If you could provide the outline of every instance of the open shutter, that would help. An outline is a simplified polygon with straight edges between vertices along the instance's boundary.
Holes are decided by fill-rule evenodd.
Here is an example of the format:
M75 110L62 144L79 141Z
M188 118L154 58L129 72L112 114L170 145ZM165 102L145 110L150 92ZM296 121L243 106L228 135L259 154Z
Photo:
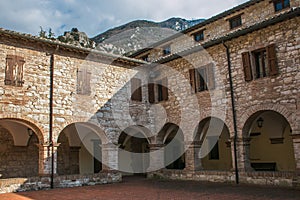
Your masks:
M251 66L250 60L250 56L249 52L246 52L242 53L242 59L244 71L245 79L245 81L249 81L253 80Z
M154 91L155 85L154 83L149 83L148 85L148 89L149 103L155 103L155 95Z
M196 86L195 73L195 69L190 69L189 72L190 78L190 82L192 89L192 93L195 93L196 91Z
M11 55L8 55L6 59L6 63L5 76L5 85L12 85L13 79L13 69L15 61L15 57Z
M131 100L138 101L142 101L142 95L141 80L136 78L132 78L134 79L131 79Z
M271 76L276 75L279 73L278 68L276 61L276 55L275 44L272 44L266 47L267 55L268 62L269 72Z
M211 90L215 89L215 81L214 70L214 66L213 64L209 64L206 69L207 75L207 86L209 90Z
M168 99L168 82L167 78L163 78L165 79L162 79L162 97L164 101L167 101Z
M82 94L84 89L83 86L84 85L83 80L83 71L81 69L77 69L77 94Z

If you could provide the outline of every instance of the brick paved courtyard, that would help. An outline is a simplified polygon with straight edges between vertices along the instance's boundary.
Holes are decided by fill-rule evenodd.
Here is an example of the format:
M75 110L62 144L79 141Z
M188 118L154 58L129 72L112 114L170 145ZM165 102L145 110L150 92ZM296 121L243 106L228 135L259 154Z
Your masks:
M242 199L247 199L251 200L256 199L261 199L265 200L270 199L300 199L300 190L280 188L264 187L243 185L237 186L228 184L208 183L189 181L178 181L156 180L148 180L141 177L126 177L121 184L103 185L77 188L59 189L44 191L38 191L18 193L2 194L0 196L1 200L41 200L45 199L50 200L58 199L71 200L82 200L105 199L111 200L118 199L128 199L132 200L139 199L147 200L182 199L208 199L212 200L216 199L220 200L231 199L229 200Z

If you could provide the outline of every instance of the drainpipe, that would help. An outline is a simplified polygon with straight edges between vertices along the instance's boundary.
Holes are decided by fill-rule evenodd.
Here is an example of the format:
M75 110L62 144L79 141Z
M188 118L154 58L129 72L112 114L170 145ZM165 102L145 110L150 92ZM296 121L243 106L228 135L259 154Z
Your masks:
M59 45L58 44L55 50L51 55L50 53L50 90L49 109L49 146L51 146L51 179L50 186L52 190L54 187L54 151L53 132L53 95L54 87L53 89L54 83L54 56L55 52L59 49Z
M232 71L231 67L230 54L229 47L222 41L223 45L226 49L227 60L228 64L228 68L230 87L231 96L232 112L233 116L234 134L234 156L235 172L236 184L239 184L239 174L237 156L237 126L236 111L235 106L234 93L232 75Z

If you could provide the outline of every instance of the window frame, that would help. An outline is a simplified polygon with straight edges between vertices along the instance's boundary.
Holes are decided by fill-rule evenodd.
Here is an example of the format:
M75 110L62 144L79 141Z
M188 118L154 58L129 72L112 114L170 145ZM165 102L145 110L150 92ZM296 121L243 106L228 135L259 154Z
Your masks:
M273 3L275 12L279 12L285 9L290 8L290 0L273 0ZM276 6L280 5L281 7L279 8Z
M192 89L193 93L195 93L207 91L215 89L215 80L214 65L215 64L211 63L201 67L192 69L189 70L190 82Z
M171 53L171 45L169 44L170 45L165 45L163 48L163 54L164 56L172 54Z
M237 15L228 19L230 28L230 30L237 28L241 26L242 26L242 14L238 14L240 15Z
M203 41L204 39L204 30L200 30L202 31L199 31L193 34L194 41L199 42ZM199 39L197 39L197 36L199 36Z

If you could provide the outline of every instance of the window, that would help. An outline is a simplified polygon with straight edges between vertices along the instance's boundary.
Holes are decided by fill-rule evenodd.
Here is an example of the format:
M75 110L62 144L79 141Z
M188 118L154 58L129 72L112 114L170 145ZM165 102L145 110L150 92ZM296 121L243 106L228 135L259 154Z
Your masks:
M276 12L282 10L286 8L289 8L290 6L290 1L288 0L274 0L273 3L274 3L274 7Z
M209 154L209 159L212 160L219 160L219 142L217 141L212 149Z
M275 46L276 45L272 44L268 46L267 47L255 50L251 52L246 52L242 53L242 59L244 71L245 79L247 81L252 81L253 79L257 79L269 76L273 76L278 74L279 73L276 61L276 51Z
M190 83L192 88L194 92L199 92L214 89L215 87L214 73L213 64L209 64L209 65L204 66L197 69L191 69L189 70L190 78Z
M149 54L145 55L141 58L144 62L145 61L148 62L149 60Z
M239 16L236 16L232 18L229 19L230 27L230 29L233 29L242 25L242 22L241 15L237 15Z
M23 78L23 67L25 62L24 58L19 56L13 55L8 55L6 59L5 79L5 85L9 85L21 87L23 84L24 83Z
M204 40L204 31L203 30L194 34L194 40L197 42Z
M163 55L167 55L171 54L171 47L172 46L168 45L164 47L163 50Z
M77 72L77 94L84 95L90 95L91 93L91 88L90 84L91 78L91 72L90 72L86 69L78 69Z
M132 79L131 80L131 100L136 101L140 101L141 103L142 99L142 94L141 79L134 78Z
M155 83L150 83L148 86L149 103L153 103L157 102L166 101L168 100L168 89L167 85L168 83L167 78L163 78L165 79L160 80Z

